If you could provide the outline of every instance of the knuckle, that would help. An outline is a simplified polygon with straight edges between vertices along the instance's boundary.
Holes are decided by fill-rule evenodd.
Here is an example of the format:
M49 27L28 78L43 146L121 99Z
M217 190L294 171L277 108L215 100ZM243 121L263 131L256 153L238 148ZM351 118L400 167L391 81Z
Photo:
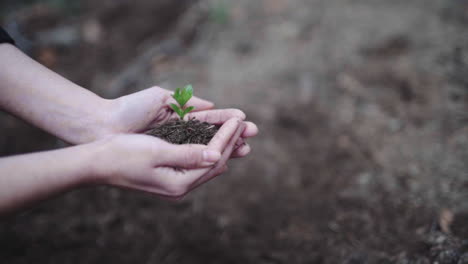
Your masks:
M233 129L237 128L242 121L242 119L238 117L233 117L231 118L226 122L227 126L226 126L227 128L232 130Z
M242 120L244 120L246 118L246 114L242 111L238 109L233 109L234 116L240 118Z

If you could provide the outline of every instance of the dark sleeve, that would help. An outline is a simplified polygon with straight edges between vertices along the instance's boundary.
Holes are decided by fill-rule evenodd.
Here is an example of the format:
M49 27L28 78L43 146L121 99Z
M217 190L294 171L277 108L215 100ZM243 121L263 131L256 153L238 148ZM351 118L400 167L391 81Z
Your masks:
M7 43L14 44L14 41L3 28L0 27L0 44L3 43Z

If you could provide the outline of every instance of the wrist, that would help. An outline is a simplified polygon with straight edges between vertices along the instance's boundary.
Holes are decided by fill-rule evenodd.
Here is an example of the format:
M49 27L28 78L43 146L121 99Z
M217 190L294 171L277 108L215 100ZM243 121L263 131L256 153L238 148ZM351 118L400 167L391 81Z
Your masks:
M109 153L113 153L110 149L112 137L108 137L87 144L81 145L84 158L83 160L86 171L81 180L85 185L106 184L111 173L110 170L113 166L108 161L109 157Z
M114 120L115 105L114 100L106 99L98 96L97 103L97 110L95 114L95 123L90 130L90 139L85 143L97 141L105 138L116 133L115 121Z
M100 97L96 95L86 116L81 118L81 124L77 127L82 127L76 131L69 142L76 145L80 144L84 144L96 141L104 138L112 134L114 134L114 130L112 118L113 105L112 100L105 99ZM73 122L80 122L78 119Z

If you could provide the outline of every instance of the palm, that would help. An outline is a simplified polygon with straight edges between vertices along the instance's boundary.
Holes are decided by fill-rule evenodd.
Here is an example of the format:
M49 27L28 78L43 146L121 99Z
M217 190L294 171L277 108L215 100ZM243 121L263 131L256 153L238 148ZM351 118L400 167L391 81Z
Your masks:
M169 106L174 100L171 96L171 92L167 90L157 87L153 87L139 92L118 98L114 101L115 105L113 108L111 116L113 133L140 133L150 129L157 125L171 118L177 118L177 116ZM236 118L245 119L245 115L242 111L235 109L213 109L214 104L210 102L193 96L187 104L189 106L194 106L195 110L191 113L186 115L185 119L194 118L207 122L220 125L232 118ZM245 122L246 126L241 138L248 138L256 135L258 131L257 127L251 122ZM235 155L240 156L247 154L250 149L238 150ZM242 139L238 145L244 145Z

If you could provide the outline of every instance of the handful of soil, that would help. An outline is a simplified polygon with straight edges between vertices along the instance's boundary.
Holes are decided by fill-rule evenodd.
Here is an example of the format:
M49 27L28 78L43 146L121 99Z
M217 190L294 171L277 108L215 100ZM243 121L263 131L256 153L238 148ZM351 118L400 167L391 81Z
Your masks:
M219 127L215 125L204 122L194 119L186 121L178 119L173 119L146 132L146 134L158 137L170 143L177 144L202 144L207 145L219 129Z

